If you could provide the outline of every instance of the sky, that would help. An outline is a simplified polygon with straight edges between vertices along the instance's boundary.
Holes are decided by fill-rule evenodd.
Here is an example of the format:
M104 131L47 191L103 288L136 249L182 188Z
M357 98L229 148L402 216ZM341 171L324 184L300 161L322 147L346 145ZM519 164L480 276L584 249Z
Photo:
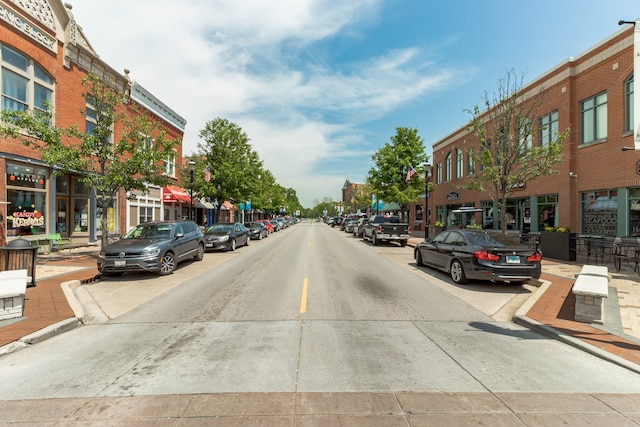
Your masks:
M619 20L635 21L640 18L639 0L438 0L108 0L79 0L72 3L74 18L101 59L118 72L129 69L131 78L187 120L183 141L183 155L196 154L202 141L198 135L207 122L221 117L242 127L254 149L281 186L295 189L302 206L309 208L326 198L338 201L345 181L364 182L373 164L371 158L402 126L417 129L430 156L433 144L466 124L471 118L469 110L497 88L498 80L511 70L530 82L571 57L575 57L620 31Z

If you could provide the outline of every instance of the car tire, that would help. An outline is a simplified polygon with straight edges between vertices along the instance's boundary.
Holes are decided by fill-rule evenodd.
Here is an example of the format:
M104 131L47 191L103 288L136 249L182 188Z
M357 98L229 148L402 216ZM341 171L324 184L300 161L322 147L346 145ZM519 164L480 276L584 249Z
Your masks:
M173 273L176 267L176 259L173 253L167 252L160 261L160 269L158 272L159 275L162 276L168 275Z
M375 233L374 233L371 238L372 243L374 246L378 246L379 244L379 240L377 238Z
M416 260L416 264L419 266L423 266L424 264L424 263L420 250L418 250L420 249L416 250L416 254L415 258Z
M196 254L193 258L197 261L202 261L204 258L205 248L203 244L198 244L198 246Z
M232 239L230 247L230 251L235 251L236 249L236 240L234 239Z
M464 269L462 263L456 259L451 262L450 268L450 276L456 284L463 284L469 282L465 274Z
M251 239L250 238L247 234L246 243L245 241L245 246L249 246L250 244Z
M400 246L403 247L407 246L407 240L401 240L400 242Z

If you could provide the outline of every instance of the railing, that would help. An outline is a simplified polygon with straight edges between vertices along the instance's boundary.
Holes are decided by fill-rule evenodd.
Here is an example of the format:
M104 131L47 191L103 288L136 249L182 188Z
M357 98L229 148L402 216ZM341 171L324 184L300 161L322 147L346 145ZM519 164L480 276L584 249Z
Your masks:
M578 254L586 257L587 264L594 262L595 265L602 265L613 264L614 269L619 272L625 265L634 271L640 273L640 239L633 237L622 237L580 235L576 237L576 250Z

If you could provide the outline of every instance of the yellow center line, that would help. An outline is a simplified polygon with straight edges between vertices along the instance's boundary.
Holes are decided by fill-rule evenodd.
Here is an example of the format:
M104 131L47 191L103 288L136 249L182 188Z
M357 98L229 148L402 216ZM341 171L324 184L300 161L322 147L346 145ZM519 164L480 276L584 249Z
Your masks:
M311 241L308 242L308 247L311 247Z
M306 313L307 299L308 282L308 278L304 278L303 285L302 295L301 299L300 312L302 314Z

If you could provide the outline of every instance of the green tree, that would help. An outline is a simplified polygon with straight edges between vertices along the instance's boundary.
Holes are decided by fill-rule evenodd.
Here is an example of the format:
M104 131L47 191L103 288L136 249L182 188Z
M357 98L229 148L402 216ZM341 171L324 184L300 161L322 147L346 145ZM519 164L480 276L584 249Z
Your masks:
M544 90L533 94L524 90L523 77L517 77L513 71L509 71L498 83L497 89L492 97L485 92L481 105L475 105L472 110L467 110L472 116L470 129L478 138L480 149L470 151L472 159L480 164L480 173L475 174L465 188L481 191L489 196L498 210L502 233L506 232L506 204L509 197L520 187L540 176L559 173L553 167L562 160L563 143L569 134L569 129L559 132L555 132L548 142L542 145L532 143L538 127L539 111L544 99ZM539 131L549 131L541 127Z
M92 119L94 126L90 132L84 132L76 125L65 128L55 126L51 108L44 112L2 111L3 123L0 127L0 134L19 139L25 144L39 150L43 160L54 168L54 173L59 175L71 172L83 173L81 181L95 193L101 227L101 244L106 246L108 209L114 206L117 195L122 191L127 193L134 190L147 194L149 185L163 186L169 182L163 161L175 155L175 148L181 144L180 140L170 140L158 122L151 120L143 108L130 99L126 105L124 94L107 81L89 73L82 82L87 91L83 94L89 106L83 113ZM118 140L114 140L113 130L115 126L123 128Z
M417 130L412 128L398 127L394 136L371 157L374 163L367 176L367 183L378 200L382 200L386 203L392 202L399 203L404 213L409 203L419 200L425 189L424 180L419 180L415 175L412 180L406 181L407 175L411 167L417 170L430 158L425 152L424 141L418 134Z
M221 118L217 118L206 123L199 135L203 142L198 143L198 151L193 158L196 163L195 170L199 171L194 182L194 192L217 200L221 205L226 199L238 203L247 201L260 192L262 185L259 181L264 173L262 163L258 155L249 143L249 139L245 132L236 124ZM211 178L209 182L204 180L204 174L200 173L208 165L211 169Z

